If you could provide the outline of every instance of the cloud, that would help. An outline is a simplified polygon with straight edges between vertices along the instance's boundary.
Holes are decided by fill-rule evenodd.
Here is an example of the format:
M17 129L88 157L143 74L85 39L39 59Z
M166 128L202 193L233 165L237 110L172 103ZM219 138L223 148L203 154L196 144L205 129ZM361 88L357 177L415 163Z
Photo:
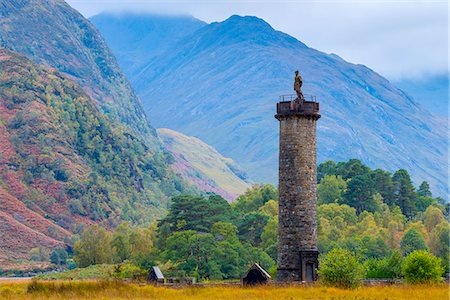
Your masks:
M390 79L412 78L448 72L448 1L280 1L276 2L268 1L166 1L86 0L69 0L68 3L88 17L103 11L128 11L173 14L189 14L208 22L221 21L234 14L247 15L254 15L264 19L276 29L287 33L297 38L309 46L328 53L335 53L347 60L354 63L364 64Z

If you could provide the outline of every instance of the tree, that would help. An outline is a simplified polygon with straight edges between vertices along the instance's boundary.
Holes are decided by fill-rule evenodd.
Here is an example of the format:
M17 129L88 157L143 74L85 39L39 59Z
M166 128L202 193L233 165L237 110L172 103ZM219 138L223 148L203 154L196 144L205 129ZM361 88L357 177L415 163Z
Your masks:
M440 223L445 221L445 217L440 209L434 206L431 206L426 209L425 214L424 224L428 232L432 232L433 229Z
M441 259L447 272L449 271L450 259L450 225L447 221L443 221L433 228L430 238L430 249L432 253Z
M112 236L111 242L111 246L115 251L118 258L118 262L122 262L130 258L131 254L131 248L129 239L131 231L131 225L127 222L122 222L116 229Z
M111 239L111 235L103 228L95 224L86 229L81 236L79 240L75 242L74 249L74 259L78 267L86 267L90 265L100 264L105 263L111 263L113 256L110 245Z
M147 269L151 267L152 261L153 246L156 239L156 224L152 224L149 228L142 228L136 227L132 228L129 236L130 254L130 259L138 266L142 268Z
M436 205L437 203L436 199L426 196L417 196L415 202L415 208L417 212L422 212L426 211L427 208L433 205Z
M395 204L400 207L404 215L410 218L413 216L415 209L415 194L414 187L411 180L408 172L404 169L400 169L394 173L393 178L394 185L395 191Z
M276 261L277 259L278 234L278 219L274 218L270 218L267 223L263 230L263 232L261 235L261 247L272 259Z
M177 265L179 269L183 271L189 276L195 276L196 274L201 278L221 279L222 275L220 271L220 266L214 261L213 256L217 248L216 242L212 234L207 233L199 234L192 230L182 231L173 233L167 240L165 251L162 253L164 258L173 262Z
M68 254L66 250L62 248L58 248L54 250L53 250L50 256L50 262L57 265L65 265L68 257Z
M233 204L233 208L241 215L258 210L263 205L270 200L275 200L278 198L278 194L277 189L273 186L269 184L262 185L255 185L250 189L247 190L244 195L239 196Z
M261 237L263 230L266 225L269 218L268 216L264 215L255 212L251 213L245 215L238 223L239 237L241 241L247 242L255 246L259 246L261 243Z
M233 243L235 243L239 241L237 235L238 231L236 226L233 224L225 222L218 222L212 225L211 233L214 237L216 241L220 242L221 241L227 241Z
M320 280L326 285L341 288L354 288L360 285L363 274L363 268L359 263L354 253L343 249L334 249L329 252L319 257L319 263L320 267L318 271Z
M273 200L269 200L262 206L258 209L258 212L262 214L266 215L270 217L277 217L278 215L278 201Z
M38 262L48 261L49 257L48 251L45 249L41 247L36 247L38 248L32 248L29 253L30 255L30 260L33 261L40 261Z
M405 259L402 270L403 275L408 283L425 283L438 282L442 280L442 275L444 271L440 260L431 254L426 251L422 250L420 251L415 251L409 254Z
M405 256L412 252L416 250L427 250L427 247L425 243L424 239L422 235L415 227L411 227L403 236L401 240L400 245L401 253Z
M341 175L343 179L347 180L356 176L363 175L368 175L371 171L369 167L365 166L360 160L356 159L351 159L347 162L339 162L336 167L336 174L334 175Z
M418 190L417 193L418 196L428 197L432 197L432 194L430 190L430 186L428 182L427 181L423 181L420 185Z
M347 183L343 180L341 176L329 175L325 175L320 182L317 188L318 198L318 205L322 204L335 203L341 203L343 194L346 192L347 187Z
M321 183L320 182L325 175L335 175L336 173L336 164L334 161L330 160L328 160L323 163L319 164L319 165L317 168L317 183Z
M164 224L168 224L170 232L192 230L202 232L210 232L211 226L215 223L221 221L228 221L233 218L232 215L232 209L226 200L219 196L213 195L207 199L197 196L189 196L186 195L182 196L173 197L170 209L168 215L159 222L159 227L163 227Z
M380 169L375 169L371 174L372 178L374 182L376 191L381 195L385 203L389 205L390 206L394 205L395 198L394 189L394 185L393 183L391 174Z
M356 208L357 212L360 213L365 210L374 212L377 208L377 204L373 197L376 191L375 188L374 183L370 175L366 174L361 175L357 175L350 180L347 185L347 191L344 195L344 203L352 207Z

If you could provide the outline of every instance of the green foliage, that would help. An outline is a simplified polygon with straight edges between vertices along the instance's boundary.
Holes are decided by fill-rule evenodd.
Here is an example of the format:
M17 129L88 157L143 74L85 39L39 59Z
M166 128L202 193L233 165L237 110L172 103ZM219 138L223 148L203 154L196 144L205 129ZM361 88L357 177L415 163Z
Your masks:
M394 185L395 189L395 193L396 197L395 202L401 209L403 213L406 217L412 217L415 210L416 209L415 204L415 199L416 197L413 184L407 171L402 168L394 173L393 178Z
M394 186L391 174L388 172L384 171L380 169L375 169L371 174L376 190L381 196L383 200L386 204L390 206L394 205L395 201Z
M269 219L266 225L263 230L263 232L261 235L261 247L275 262L277 259L277 255L278 233L278 219L272 218L270 219Z
M425 241L422 235L415 227L411 227L403 236L401 240L400 245L401 253L405 256L416 250L424 250L428 249L426 245Z
M32 261L40 261L38 262L48 261L49 259L49 251L41 247L35 247L37 248L32 248L29 253L30 259Z
M317 202L318 204L341 203L343 199L343 195L346 191L347 187L347 183L343 180L341 176L329 175L325 175L321 180L317 188L317 192L318 196Z
M233 204L233 208L240 213L243 214L259 210L257 209L261 207L270 200L277 200L278 196L277 190L274 186L267 184L262 185L254 185L251 189L247 190L245 194L240 196Z
M323 284L340 288L355 288L360 286L363 275L363 268L358 261L353 253L347 250L341 249L332 249L330 252L319 257L319 263L320 267L318 271L320 280Z
M74 248L74 259L77 265L82 268L92 265L98 264L111 263L114 256L110 246L111 240L111 235L106 230L102 228L97 225L92 225L84 231L79 240L75 243Z
M432 194L430 190L430 186L428 182L427 181L423 181L419 187L419 189L417 191L417 195L419 196L428 197L432 197Z
M238 225L239 235L240 239L244 242L248 242L254 246L259 246L261 243L261 237L263 230L266 225L268 221L269 217L256 212L246 214L239 222Z
M364 210L373 212L377 210L378 206L373 196L376 192L375 185L372 178L369 174L362 174L351 178L347 185L347 191L344 195L344 204L348 204L349 206L354 207L359 214Z
M61 272L56 273L56 272L49 273L37 276L36 279L53 280L72 280L95 279L111 279L114 272L114 265L108 264L99 264L97 265L93 265L83 268L77 268Z
M441 265L441 261L437 258L431 254L423 250L415 251L409 254L405 259L402 270L402 273L408 283L425 283L438 282L442 280L442 276L444 269Z
M431 252L439 258L440 258L445 268L446 272L450 272L450 225L447 221L442 221L433 228L431 232L430 241L430 246Z
M168 215L158 223L160 228L167 224L167 227L170 232L192 230L204 232L209 232L213 224L220 221L230 220L232 217L232 209L226 200L219 196L214 195L209 197L208 199L198 196L181 196L173 197L172 200Z
M365 272L365 278L385 278L389 279L396 278L400 278L402 274L402 270L403 258L398 251L394 251L387 257L379 259L373 258L366 260L364 264Z
M445 218L441 210L437 207L433 206L429 206L425 211L425 215L424 224L428 232L430 232L439 224L445 221Z
M115 278L116 279L130 279L143 281L145 280L148 273L148 269L143 269L133 264L129 263L121 263L116 265L115 265L112 274L111 272L111 277Z
M62 248L58 248L54 250L53 250L50 256L50 262L57 265L65 265L68 257L68 254L66 250Z
M23 174L23 182L26 188L23 192L23 201L35 209L41 210L63 227L69 228L78 215L97 221L105 220L114 226L122 220L130 221L135 224L148 224L161 214L167 204L169 195L173 195L187 189L184 183L168 169L167 156L164 152L150 148L148 141L154 138L151 133L146 137L141 137L132 132L129 127L113 118L111 114L102 113L95 102L77 85L56 71L45 69L20 56L11 53L9 59L1 61L0 76L0 97L3 101L2 105L9 108L13 114L7 123L7 134L14 147L15 163L18 173ZM54 211L53 206L56 202L67 206ZM123 98L116 95L117 101ZM104 104L112 101L99 101ZM148 127L142 124L142 130Z

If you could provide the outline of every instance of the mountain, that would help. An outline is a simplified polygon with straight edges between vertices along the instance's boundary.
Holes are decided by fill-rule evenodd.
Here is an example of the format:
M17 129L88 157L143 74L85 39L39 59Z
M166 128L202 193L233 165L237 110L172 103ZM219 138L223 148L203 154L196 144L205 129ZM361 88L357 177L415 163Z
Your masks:
M3 0L0 4L0 46L26 55L36 62L48 65L68 75L79 84L90 97L95 100L104 113L124 124L134 132L145 138L148 145L159 150L155 130L150 126L139 101L104 40L97 29L86 19L62 0Z
M168 197L183 190L185 186L170 169L167 160L169 154L165 152L157 136L156 131L149 123L140 101L122 72L114 57L100 33L90 21L86 19L62 0L5 0L0 3L0 45L12 51L24 54L35 62L55 69L64 74L64 76L78 84L91 102L110 123L111 128L123 135L122 139L133 141L131 152L140 153L147 158L146 166L136 165L138 172L130 177L137 180L131 184L137 187L142 185L141 180L146 181L147 189L143 191L138 191L140 200L147 199L156 205L167 202ZM133 170L135 166L130 165L128 169ZM133 194L126 197L138 197Z
M137 224L147 224L164 215L171 195L197 192L174 173L169 164L172 157L162 146L154 128L150 125L140 102L97 29L87 20L61 0L5 0L0 2L0 219L0 267L5 267L4 260L29 258L29 251L33 248L49 249L70 245L73 234L79 232L86 225L97 223L112 228L124 220Z
M22 56L0 48L0 163L0 257L27 258L31 248L40 247L47 249L64 245L81 226L96 222L108 227L113 227L123 220L131 221L136 224L147 224L163 214L169 196L183 189L183 182L174 180L166 166L159 164L144 142L129 134L124 127L113 123L108 116L100 112L92 100L81 87L66 76L53 69L38 65ZM170 155L166 154L165 160L169 161Z
M440 74L436 75L426 76L420 78L402 79L394 82L395 85L410 95L413 95L413 98L422 105L435 114L448 118L449 114L449 74Z
M247 189L251 187L251 182L246 175L236 164L232 159L224 157L219 153L214 148L195 137L187 136L175 131L168 129L162 128L157 130L158 134L166 148L171 152L175 159L172 165L174 171L189 182L193 182L197 186L199 190L211 192L222 196L229 201L233 201L240 195L246 192Z
M164 53L153 58L127 74L142 99L144 108L156 126L170 128L188 135L194 135L216 148L220 153L235 160L254 180L276 182L278 153L278 123L273 117L278 95L292 93L293 73L298 68L304 80L303 93L316 95L321 105L322 118L318 121L318 163L329 159L344 161L350 158L358 158L373 168L382 168L392 171L402 168L409 169L416 184L423 180L429 181L436 195L448 195L447 177L448 119L438 118L383 77L365 66L348 63L335 54L327 54L308 47L303 43L286 34L275 30L263 20L255 17L233 16L222 22L216 22L202 27L181 39ZM129 28L116 28L117 36L124 36ZM117 43L111 49L116 53L123 53L121 44Z
M169 50L181 39L208 24L190 16L179 16L175 17L159 15L116 13L102 13L91 18L91 22L99 29L111 48L116 49L115 54L119 63L124 69L125 74L131 73L137 68L148 62L153 58Z

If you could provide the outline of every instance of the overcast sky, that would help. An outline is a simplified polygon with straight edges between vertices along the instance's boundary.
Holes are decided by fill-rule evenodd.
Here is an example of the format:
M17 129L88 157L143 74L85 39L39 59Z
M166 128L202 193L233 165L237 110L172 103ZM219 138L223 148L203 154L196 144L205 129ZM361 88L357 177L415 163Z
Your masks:
M276 29L292 35L309 46L324 52L337 54L350 62L363 64L393 80L408 77L421 77L448 72L448 22L449 8L447 0L429 1L341 1L337 0L331 1L250 1L246 0L234 1L192 1L114 0L66 0L70 5L81 12L84 16L89 17L104 11L128 11L173 14L188 14L207 22L221 21L234 14L257 16L264 19Z

